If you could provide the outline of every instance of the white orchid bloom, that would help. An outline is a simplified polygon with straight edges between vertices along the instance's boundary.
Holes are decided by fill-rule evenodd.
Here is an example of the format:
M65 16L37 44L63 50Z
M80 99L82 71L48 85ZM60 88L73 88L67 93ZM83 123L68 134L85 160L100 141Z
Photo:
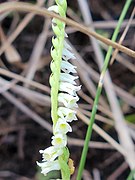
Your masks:
M67 49L71 51L72 49L70 45L66 42L66 41L65 39L64 44L65 49Z
M37 165L42 168L40 169L42 170L41 173L42 173L46 176L48 172L55 170L60 170L60 166L58 160L54 160L56 161L51 161L47 162L49 161L41 163L37 162Z
M66 82L70 83L74 85L76 85L76 84L75 80L78 79L78 76L74 76L67 73L60 73L60 81L63 82L65 81Z
M70 125L63 119L59 118L54 128L54 133L58 133L65 134L68 132L72 132L72 129Z
M52 145L57 148L61 148L66 147L67 141L67 136L60 133L55 135L52 137Z
M62 21L56 18L52 18L52 28L55 35L52 39L52 43L53 45L51 49L51 54L52 60L50 66L52 73L50 77L51 93L51 112L53 124L53 135L51 143L53 145L43 150L38 151L42 154L42 163L37 162L38 166L40 166L42 170L41 172L45 175L49 172L55 170L61 170L61 176L63 180L70 179L71 174L68 170L66 175L65 172L70 166L67 161L69 157L69 153L67 147L67 133L72 131L72 129L68 122L72 122L73 120L77 120L75 108L78 108L77 102L79 99L76 92L80 90L81 86L77 86L75 80L78 79L78 76L74 76L73 73L77 73L76 69L77 67L73 65L68 61L71 59L76 59L75 55L72 52L72 48L65 40L68 36L65 31L65 22ZM47 9L56 13L60 16L64 18L66 17L67 1L65 0L55 0L56 4ZM61 180L60 178L56 180Z
M77 102L79 100L78 96L73 96L66 93L59 93L58 96L58 102L63 103L65 107L70 108L74 108L78 107Z
M75 86L70 83L64 82L60 82L59 90L65 92L66 92L71 95L73 96L77 96L76 92L80 90L81 88L81 86Z
M55 13L59 13L59 10L57 5L54 5L50 7L49 6L48 11L54 11Z
M73 120L77 120L76 113L76 111L65 107L59 107L58 110L58 116L63 119L65 118L67 122L72 122Z
M66 61L63 61L62 59L61 66L61 70L66 73L75 73L78 71L74 70L78 67L72 65L72 64Z
M56 148L53 146L49 147L48 148L44 150L42 150L38 151L42 154L43 160L41 161L53 161L58 157L61 155L62 155L63 152L62 149L58 148Z
M69 49L64 48L62 54L62 58L67 61L70 59L76 59L76 58L73 53L68 50Z

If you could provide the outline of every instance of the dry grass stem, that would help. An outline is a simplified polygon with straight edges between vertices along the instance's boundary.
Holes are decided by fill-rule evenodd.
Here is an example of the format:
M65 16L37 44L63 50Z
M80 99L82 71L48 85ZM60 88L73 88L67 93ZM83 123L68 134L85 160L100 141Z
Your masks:
M0 9L0 13L2 13L6 11L12 11L14 10L24 12L32 12L39 15L46 16L53 18L54 17L62 21L66 22L66 24L73 26L73 27L87 35L92 36L106 44L112 46L114 48L118 49L128 55L132 57L135 57L135 53L134 51L123 46L118 44L118 43L113 42L109 39L105 38L102 36L98 34L93 31L92 31L88 28L76 22L71 20L71 19L66 18L66 19L59 16L54 13L50 12L44 8L41 8L35 5L32 5L28 3L16 2L7 2L9 3L5 3L1 4ZM1 50L0 52L1 54Z
M127 33L132 21L134 17L135 11L135 7L132 12L128 22L125 29L124 30L121 37L120 36L120 40L118 42L119 44L123 44L122 43ZM110 61L111 66L113 64L116 57L119 51L117 50L119 49L115 49L112 55L112 57Z
M39 89L48 93L50 93L50 88L37 82L30 80L27 79L20 75L16 74L4 69L0 68L0 74L6 76L17 80L28 84L34 87Z
M135 155L134 146L134 142L133 142L124 119L124 117L118 102L114 88L109 72L107 70L104 80L104 85L108 99L113 115L115 122L115 128L118 134L119 139L121 144L125 150L126 151L125 158L129 164L129 166L132 168L130 169L134 168L135 162ZM84 18L84 21L86 25L92 24L93 21L92 18L90 10L88 7L87 1L84 1L78 0L82 14ZM100 70L101 70L103 66L104 62L104 58L98 43L94 38L90 37L91 39L91 43L92 43L96 58ZM91 27L93 31L95 31L94 27ZM83 9L85 6L85 12ZM131 18L132 20L132 17ZM119 128L120 127L122 128Z
M34 120L36 122L46 129L47 131L52 132L52 126L46 121L33 111L20 101L11 94L8 92L4 92L2 95L7 99L9 99L7 100L13 104L18 108L24 113Z
M126 152L120 144L119 144L110 136L103 130L98 126L95 124L94 123L93 128L103 139L104 139L108 142L120 152L121 154L126 155ZM89 123L89 118L88 118L83 114L80 112L77 113L77 114L80 119L86 124L88 125Z
M32 13L28 13L30 14L27 14L24 18L19 24L13 33L11 34L10 35L6 42L1 46L0 51L0 55L6 50L9 45L10 47L10 43L11 45L12 43L23 30L28 24L32 19L34 16L34 14ZM37 6L42 6L44 4L44 0L42 1L38 1Z

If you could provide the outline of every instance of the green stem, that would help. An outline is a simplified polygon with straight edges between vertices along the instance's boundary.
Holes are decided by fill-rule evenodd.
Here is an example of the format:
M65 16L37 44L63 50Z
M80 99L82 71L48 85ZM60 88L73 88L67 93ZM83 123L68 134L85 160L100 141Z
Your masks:
M103 80L109 64L109 62L111 55L112 51L112 47L110 46L109 45L108 51L106 55L104 63L100 77L100 78L97 89L96 95L93 106L92 111L92 112L89 125L87 131L85 140L84 145L84 147L82 153L79 167L78 171L77 180L81 180L82 175L86 160L87 153L88 151L88 147L92 132L92 128L94 123L95 117L97 110L97 108L99 100L102 90L103 84ZM116 41L117 35L118 37L119 30L124 19L130 5L132 1L133 0L127 0L121 14L116 28L113 34L112 39L113 42Z

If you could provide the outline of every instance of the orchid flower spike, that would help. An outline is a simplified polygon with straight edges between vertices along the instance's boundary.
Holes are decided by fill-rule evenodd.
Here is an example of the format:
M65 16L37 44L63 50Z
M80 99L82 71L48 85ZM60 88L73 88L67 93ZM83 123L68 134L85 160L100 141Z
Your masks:
M61 170L61 176L62 180L70 180L70 176L74 171L74 167L70 165L72 161L69 157L69 151L67 147L67 133L72 131L72 127L68 124L74 120L77 120L76 113L76 108L78 107L77 102L79 98L76 92L80 90L81 86L77 86L76 79L78 79L78 76L74 76L74 73L77 73L76 69L77 67L71 64L70 59L76 59L74 54L72 53L72 49L66 41L67 35L65 32L65 23L53 17L52 22L52 27L54 34L55 32L55 37L52 38L52 42L53 46L51 49L51 53L52 61L50 66L52 73L50 77L51 93L51 114L53 125L53 134L51 143L52 145L44 150L40 150L43 159L41 163L37 162L38 166L40 166L42 170L41 172L45 175L49 172L55 170ZM66 17L67 4L66 0L55 0L56 5L49 7L48 11L53 11L62 17Z

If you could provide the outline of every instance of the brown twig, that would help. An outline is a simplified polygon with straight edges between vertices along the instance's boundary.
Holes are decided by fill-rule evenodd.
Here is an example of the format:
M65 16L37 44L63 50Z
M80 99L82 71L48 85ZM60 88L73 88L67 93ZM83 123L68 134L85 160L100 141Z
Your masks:
M46 16L53 18L55 17L56 18L64 22L66 22L66 24L70 25L77 29L77 30L82 32L83 33L87 34L88 36L92 36L106 44L113 47L114 48L118 49L118 50L123 52L128 55L135 58L135 51L132 50L125 47L126 46L119 45L119 44L114 42L109 39L106 38L91 30L85 26L82 25L68 18L63 18L56 14L48 11L47 9L38 7L39 6L32 5L28 3L16 2L10 2L6 3L1 3L0 9L0 13L2 13L8 11L12 11L14 10L24 12L32 12L39 15Z

